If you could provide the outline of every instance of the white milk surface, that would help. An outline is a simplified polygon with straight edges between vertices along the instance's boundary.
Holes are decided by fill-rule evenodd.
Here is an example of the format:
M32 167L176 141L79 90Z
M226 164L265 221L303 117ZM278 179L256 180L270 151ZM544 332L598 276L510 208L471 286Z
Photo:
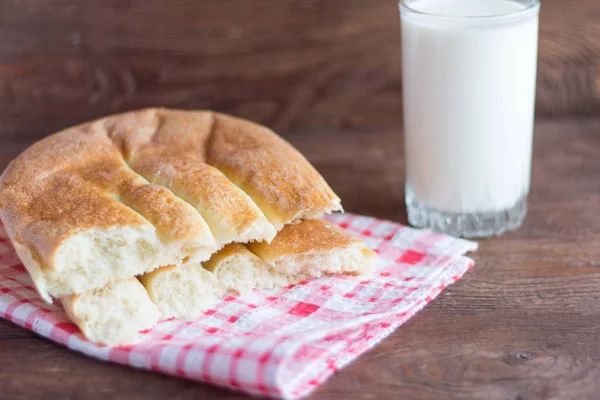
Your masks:
M441 211L462 213L500 211L511 208L528 192L530 176L537 56L538 16L519 3L507 0L416 0L409 3L411 9L418 12L402 11L403 79L404 101L405 147L408 186L421 204Z

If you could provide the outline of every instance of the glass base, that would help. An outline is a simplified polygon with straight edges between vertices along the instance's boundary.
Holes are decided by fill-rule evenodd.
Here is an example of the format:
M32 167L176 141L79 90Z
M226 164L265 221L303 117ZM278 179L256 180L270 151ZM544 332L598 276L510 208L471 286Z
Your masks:
M491 212L469 213L453 213L436 210L423 205L407 190L406 200L408 219L409 223L415 227L428 229L440 232L454 236L471 237L489 237L499 235L508 230L515 230L520 227L525 217L527 210L527 197L526 193L512 208L506 210Z

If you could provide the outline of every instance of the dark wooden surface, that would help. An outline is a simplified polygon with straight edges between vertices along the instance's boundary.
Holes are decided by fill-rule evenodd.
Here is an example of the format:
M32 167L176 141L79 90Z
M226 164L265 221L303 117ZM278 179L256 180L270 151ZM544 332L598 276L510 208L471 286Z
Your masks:
M403 168L400 127L401 107L399 19L395 0L174 0L168 1L149 0L0 0L0 169L32 141L66 126L113 112L156 105L186 108L211 108L263 122L283 133L313 161L342 198L348 211L406 222L403 200ZM519 231L481 242L474 269L380 345L334 377L314 395L315 399L462 399L519 400L600 398L600 119L600 82L600 2L596 0L542 0L537 103L538 116L529 217ZM68 351L2 320L0 324L0 400L25 399L178 399L241 398L236 394L197 383L98 362Z
M11 137L27 141L72 124L114 112L156 105L191 108L211 108L249 118L286 132L383 129L398 126L401 118L400 51L399 17L396 0L102 0L0 0L0 139ZM600 0L542 0L537 108L540 117L592 117L600 113Z
M568 120L537 123L529 214L521 230L497 238L480 241L481 248L474 256L477 265L461 281L445 290L443 294L374 349L337 374L313 395L312 399L484 399L488 400L597 399L600 393L600 120ZM243 398L238 394L184 380L99 362L68 351L4 321L0 321L0 399L92 399L137 400ZM341 197L349 211L405 222L403 198L403 165L400 132L396 129L342 132L323 135L307 131L287 136L321 171ZM0 171L22 145L6 144L0 151Z

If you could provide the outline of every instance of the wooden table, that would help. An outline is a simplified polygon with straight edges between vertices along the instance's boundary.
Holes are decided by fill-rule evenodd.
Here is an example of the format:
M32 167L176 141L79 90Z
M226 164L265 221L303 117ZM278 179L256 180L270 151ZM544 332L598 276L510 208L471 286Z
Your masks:
M377 347L337 374L313 395L313 399L594 399L600 397L600 121L544 121L537 124L528 219L520 230L497 238L480 241L480 249L474 256L476 267ZM5 321L0 321L0 399L179 399L238 398L242 395L197 383L100 362L69 351ZM287 137L316 165L344 201L347 210L406 223L403 199L404 175L400 131L387 131L323 133L310 132ZM0 145L0 170L27 143L5 142Z

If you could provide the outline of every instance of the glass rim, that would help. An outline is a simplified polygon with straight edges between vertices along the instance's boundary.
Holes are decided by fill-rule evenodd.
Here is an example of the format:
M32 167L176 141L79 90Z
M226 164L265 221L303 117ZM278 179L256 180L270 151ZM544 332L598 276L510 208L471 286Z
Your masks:
M538 12L540 8L540 0L529 0L530 4L524 8L517 11L500 14L476 16L456 16L448 15L426 12L412 8L407 4L407 0L399 0L399 8L401 14L429 17L440 19L474 21L498 21L507 19L511 20L528 15L534 12Z

